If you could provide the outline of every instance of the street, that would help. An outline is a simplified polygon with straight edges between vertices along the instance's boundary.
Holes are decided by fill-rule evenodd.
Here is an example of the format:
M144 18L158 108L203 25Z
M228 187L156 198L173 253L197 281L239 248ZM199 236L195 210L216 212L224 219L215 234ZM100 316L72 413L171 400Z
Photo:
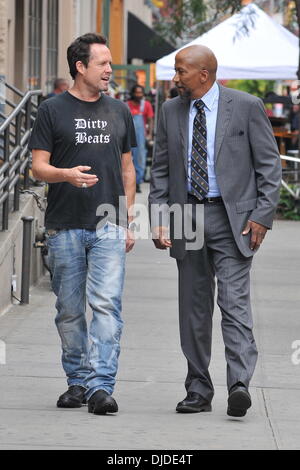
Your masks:
M296 349L300 349L300 273L299 222L275 221L273 230L267 234L264 244L255 258L252 270L252 301L256 340L259 352L259 358L250 389L253 404L245 418L239 419L229 418L226 413L227 405L226 368L220 324L220 311L215 307L212 361L210 371L215 387L212 413L176 414L175 405L185 397L184 381L186 372L186 363L180 349L177 304L177 270L175 261L169 257L167 252L156 250L151 240L138 240L134 249L128 256L123 308L124 326L118 378L114 395L119 405L119 413L113 416L96 416L88 413L86 405L79 409L56 409L57 397L67 389L60 361L60 341L54 324L55 302L47 274L30 293L30 304L26 306L15 305L8 313L0 317L0 338L6 344L6 364L0 364L0 449L158 449L300 449L300 356ZM144 183L142 194L137 196L137 202L145 202L147 187Z

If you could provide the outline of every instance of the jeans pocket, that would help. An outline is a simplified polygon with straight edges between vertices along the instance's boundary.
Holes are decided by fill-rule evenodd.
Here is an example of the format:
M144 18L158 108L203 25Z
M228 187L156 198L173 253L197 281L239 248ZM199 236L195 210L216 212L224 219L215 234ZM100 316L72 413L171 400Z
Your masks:
M126 234L126 230L123 226L115 224L109 221L107 221L106 225L107 225L109 229L108 231L110 234L109 238L112 238L125 239Z
M125 228L121 225L116 224L110 221L107 221L107 225L108 225L115 228L116 229L123 229Z
M64 230L62 229L50 229L46 230L45 234L47 239L50 240L55 238Z

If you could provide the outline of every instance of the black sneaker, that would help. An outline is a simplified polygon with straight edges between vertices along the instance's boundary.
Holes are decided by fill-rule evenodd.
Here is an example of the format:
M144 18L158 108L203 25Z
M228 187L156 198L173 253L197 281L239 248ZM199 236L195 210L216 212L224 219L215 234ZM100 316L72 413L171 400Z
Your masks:
M118 406L116 402L113 397L109 395L106 391L102 390L97 390L91 397L88 401L88 412L91 413L98 414L102 415L108 413L114 413L118 411Z
M68 390L60 396L57 402L57 407L64 408L78 408L82 406L82 404L86 404L86 401L84 397L86 391L85 387L77 385L71 385Z

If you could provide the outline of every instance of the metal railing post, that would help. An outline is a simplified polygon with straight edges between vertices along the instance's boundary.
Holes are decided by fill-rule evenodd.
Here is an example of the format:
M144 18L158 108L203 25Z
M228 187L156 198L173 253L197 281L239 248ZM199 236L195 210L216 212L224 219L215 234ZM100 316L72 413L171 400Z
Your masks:
M31 96L26 104L25 126L26 130L29 130L31 127L31 122L32 102L32 98ZM29 160L24 170L24 189L28 189L29 187ZM29 153L28 151L25 156L25 158L27 158Z
M28 189L29 187L29 160L24 170L24 181L23 185L24 189ZM28 158L28 153L30 152L27 152L25 156L25 158Z
M3 190L6 194L6 198L4 202L3 201L2 223L2 230L8 230L8 226L9 206L9 165L4 173L4 179L7 179L7 182L3 189ZM5 129L4 134L4 163L7 163L9 161L9 157L10 143L9 141L10 137L10 126L9 126Z
M21 140L21 125L22 115L23 114L19 113L16 118L15 140L15 147L19 147ZM17 172L19 176L19 179L18 179L14 188L14 211L18 211L19 209L19 203L20 195L19 191L20 185L20 165L17 171ZM20 157L20 151L19 154L16 158L18 161Z
M27 102L25 108L26 112L25 117L25 126L26 130L29 130L31 127L31 110L32 108L31 97L30 97Z
M23 225L23 241L22 264L22 269L21 292L21 304L25 305L29 303L30 274L31 262L32 240L32 224L34 220L34 217L22 217Z

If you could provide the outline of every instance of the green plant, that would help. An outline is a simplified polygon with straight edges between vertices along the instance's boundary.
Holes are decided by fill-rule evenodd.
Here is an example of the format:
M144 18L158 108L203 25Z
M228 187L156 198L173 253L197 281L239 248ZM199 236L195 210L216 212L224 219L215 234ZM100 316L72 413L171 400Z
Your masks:
M242 5L240 0L210 0L210 3L205 0L166 0L162 2L152 1L152 3L159 8L159 13L156 17L154 24L154 30L161 36L171 44L176 44L178 40L183 40L187 34L190 40L209 30L215 25L219 23L221 19L236 12L241 10Z
M295 199L285 188L281 188L280 194L280 198L277 209L277 214L285 219L292 220L300 221L300 200ZM295 187L291 187L291 189L295 190L296 188Z
M274 91L275 81L269 80L230 80L225 83L227 87L236 89L241 90L262 98L269 92Z

